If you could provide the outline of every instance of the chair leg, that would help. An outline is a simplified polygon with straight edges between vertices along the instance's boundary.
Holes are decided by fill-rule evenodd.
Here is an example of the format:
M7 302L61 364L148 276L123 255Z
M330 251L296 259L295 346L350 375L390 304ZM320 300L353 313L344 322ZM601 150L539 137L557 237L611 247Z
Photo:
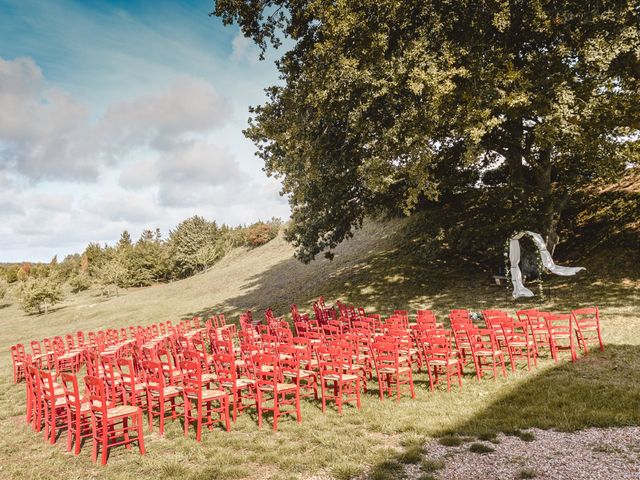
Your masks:
M139 410L137 414L136 420L137 430L137 437L140 455L144 455L146 452L144 443L143 432L143 426L142 410Z

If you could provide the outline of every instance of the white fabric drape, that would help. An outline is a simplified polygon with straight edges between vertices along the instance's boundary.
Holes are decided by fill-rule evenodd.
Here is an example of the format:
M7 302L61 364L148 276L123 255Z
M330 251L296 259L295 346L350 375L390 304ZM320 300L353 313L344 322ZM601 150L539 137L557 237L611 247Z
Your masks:
M535 232L527 231L519 234L513 237L509 240L509 253L511 278L514 289L512 294L514 298L525 297L534 297L533 292L525 287L522 280L522 275L519 267L520 257L520 247L519 240L526 234L532 238L539 251L543 265L548 270L556 275L567 276L572 276L586 268L582 267L568 267L555 265L551 256L541 235Z

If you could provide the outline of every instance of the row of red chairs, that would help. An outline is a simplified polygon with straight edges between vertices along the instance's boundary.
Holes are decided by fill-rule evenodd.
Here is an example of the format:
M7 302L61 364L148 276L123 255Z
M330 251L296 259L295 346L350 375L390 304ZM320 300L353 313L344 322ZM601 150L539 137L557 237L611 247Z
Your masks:
M464 368L472 364L479 381L490 365L495 380L499 369L506 376L506 360L514 370L519 361L526 361L529 370L545 348L555 360L565 344L575 360L575 344L588 352L588 346L598 342L603 349L598 308L577 310L565 316L530 310L517 312L517 319L501 311L483 311L483 325L475 324L468 310L451 310L448 330L429 310L417 311L414 321L410 321L408 312L399 310L385 320L362 309L338 307L339 314L322 303L326 318L311 318L292 307L295 334L285 320L268 309L264 322L255 322L250 312L241 315L239 332L221 316L209 318L202 329L200 318L184 321L174 328L135 328L135 339L111 334L103 349L91 342L85 344L78 355L81 360L73 367L54 361L52 365L29 355L25 355L27 378L27 418L38 430L44 425L46 437L55 442L56 425L62 417L51 412L66 413L69 450L74 438L78 454L81 438L90 434L94 439L94 461L99 447L105 463L108 447L138 439L141 453L145 450L139 416L146 411L150 430L158 417L160 434L164 433L164 419L183 417L186 435L190 424L196 423L196 438L200 440L203 425L213 427L212 413L229 430L231 421L248 408L256 408L260 427L265 411L272 411L274 431L281 415L292 414L301 422L300 398L321 398L324 412L329 402L335 403L339 413L348 402L360 407L361 392L366 392L368 380L377 376L380 399L394 395L398 401L404 392L415 398L413 371L426 368L431 391L445 376L448 392L454 379L461 388ZM76 374L86 364L85 392L81 395ZM100 419L109 417L122 422L120 429L107 425ZM92 402L107 407L106 413L93 409ZM136 437L129 436L129 421L132 417ZM565 330L555 329L561 320L569 323ZM80 347L68 343L65 355Z

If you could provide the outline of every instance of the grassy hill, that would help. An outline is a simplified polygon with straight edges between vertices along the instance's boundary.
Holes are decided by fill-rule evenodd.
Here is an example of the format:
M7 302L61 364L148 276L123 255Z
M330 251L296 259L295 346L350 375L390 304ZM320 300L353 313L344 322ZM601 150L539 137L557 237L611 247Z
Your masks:
M208 478L297 478L322 473L344 479L395 460L402 447L421 438L455 431L472 435L491 430L533 427L569 429L640 424L638 385L640 381L640 266L628 260L639 252L627 248L612 255L600 249L572 264L585 266L588 270L573 278L551 277L546 283L547 297L514 302L506 288L493 285L490 273L423 253L411 219L367 223L353 238L339 247L334 261L320 260L305 266L293 258L293 249L280 237L257 249L236 249L208 272L178 282L125 291L118 297L106 298L91 290L71 297L47 316L25 316L16 304L0 305L0 477L5 478ZM428 393L425 374L417 375L418 399L379 403L375 381L364 399L361 413L349 408L341 417L332 412L322 416L316 402L304 402L302 426L285 419L275 435L268 426L259 432L251 415L242 416L229 435L219 431L207 432L202 445L183 437L179 422L171 422L165 439L149 433L146 438L148 454L144 457L115 448L106 469L92 465L88 444L78 458L66 453L62 441L50 447L24 423L24 385L11 385L9 345L82 329L86 331L222 312L235 321L239 312L251 308L258 317L269 305L279 314L285 314L294 301L305 311L321 293L330 301L339 299L385 315L397 308L432 308L443 319L450 308L470 308L477 311L491 307L513 309L534 305L558 312L595 303L602 307L607 352L592 355L574 365L544 363L535 373L518 372L504 380L477 382L467 374L463 391Z

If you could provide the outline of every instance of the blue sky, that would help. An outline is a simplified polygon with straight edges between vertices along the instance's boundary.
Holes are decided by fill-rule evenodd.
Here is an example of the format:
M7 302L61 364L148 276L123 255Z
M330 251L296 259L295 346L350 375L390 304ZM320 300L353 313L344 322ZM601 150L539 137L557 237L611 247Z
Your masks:
M278 81L272 51L265 62L258 62L258 50L233 26L224 27L218 18L207 16L213 8L213 1L132 1L0 0L0 261L45 260L83 250L88 241L114 242L125 228L135 237L145 228L160 228L165 234L181 220L195 214L233 225L277 216L288 217L287 201L278 195L279 183L265 176L252 144L241 135L249 116L248 107L264 101L263 88Z

